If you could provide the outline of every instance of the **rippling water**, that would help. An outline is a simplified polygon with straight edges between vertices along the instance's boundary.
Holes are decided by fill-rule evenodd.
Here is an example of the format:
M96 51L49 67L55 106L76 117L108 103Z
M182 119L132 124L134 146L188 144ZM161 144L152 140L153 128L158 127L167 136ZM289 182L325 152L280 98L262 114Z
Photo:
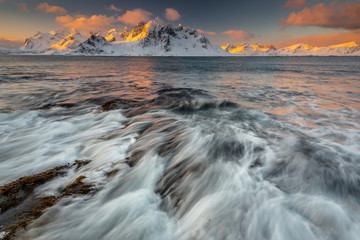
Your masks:
M91 162L79 170L70 169L65 173L35 188L32 200L53 195L60 200L14 236L19 239L261 239L285 240L294 239L359 239L360 233L360 57L231 57L227 58L79 57L39 56L0 56L0 185L59 166L85 159ZM80 176L84 176L84 182L93 186L95 190L90 194L61 197L61 190ZM6 226L25 208L21 205L0 215L0 236L6 233ZM6 199L0 195L0 203Z

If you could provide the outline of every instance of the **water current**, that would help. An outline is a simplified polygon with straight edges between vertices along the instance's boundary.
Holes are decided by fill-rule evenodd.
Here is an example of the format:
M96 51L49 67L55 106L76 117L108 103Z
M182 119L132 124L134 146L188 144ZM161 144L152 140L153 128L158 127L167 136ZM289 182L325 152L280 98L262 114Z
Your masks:
M225 58L129 57L0 56L0 185L5 185L23 177L30 176L61 166L70 166L61 173L33 188L27 187L28 194L16 193L16 204L6 209L2 206L0 218L0 236L6 236L10 231L8 226L41 199L51 197L57 201L44 209L14 233L13 239L150 239L163 240L192 239L297 240L312 239L335 240L339 239L358 240L360 235L360 57L229 57ZM79 179L90 189L71 191L63 190ZM0 196L0 205L5 206L11 199L4 194ZM79 159L88 163L76 168L71 166Z

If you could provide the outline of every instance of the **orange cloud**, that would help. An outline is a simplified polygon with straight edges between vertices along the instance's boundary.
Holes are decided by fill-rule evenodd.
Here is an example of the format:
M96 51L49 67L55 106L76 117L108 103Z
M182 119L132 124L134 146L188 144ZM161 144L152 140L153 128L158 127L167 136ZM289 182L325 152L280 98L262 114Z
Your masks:
M2 3L6 0L0 0L0 3Z
M181 16L180 15L178 11L174 9L170 8L167 8L165 11L165 18L170 21L174 21L179 20Z
M66 14L67 10L65 8L58 6L51 6L47 3L42 3L38 5L36 9L40 11L42 11L48 13L53 13Z
M115 5L111 4L110 7L105 6L107 7L105 7L107 11L108 10L117 12L121 12L123 10L121 9L116 7Z
M203 34L212 35L216 35L216 32L211 32L205 31L201 29L197 29L198 32Z
M118 17L117 20L126 24L135 25L140 22L143 21L149 21L151 16L152 16L152 13L149 12L141 9L133 9L135 10L130 10L126 11L123 15Z
M354 41L360 41L360 30L355 30L351 31L345 32L340 32L328 34L314 35L297 38L293 39L283 42L273 44L278 48L280 48L290 46L299 43L303 43L308 44L312 46L318 47L322 47L331 45L344 43Z
M305 26L317 26L330 28L356 29L360 28L360 1L352 3L346 2L338 3L334 2L327 5L320 3L311 7L306 7L298 13L293 12L289 15L287 19L281 21L279 25L290 26L288 25Z
M28 8L26 3L20 3L16 5L19 11L24 12L30 12L30 10Z
M105 15L94 15L90 17L84 16L78 16L74 18L74 17L67 15L65 16L60 16L56 17L56 21L65 27L78 29L87 30L106 30L112 27L112 24L116 21L115 17L111 16L112 17L108 17Z
M293 9L300 8L304 7L307 3L306 0L288 0L282 7L282 8L286 8Z
M17 48L21 46L22 46L23 40L19 39L15 37L5 36L0 36L0 47L13 48Z
M241 30L229 30L222 33L225 34L229 36L232 40L243 41L245 41L255 37L256 36L248 32Z
M165 25L165 23L163 19L157 16L158 17L154 17L156 18L154 19L156 23L160 24L161 25Z

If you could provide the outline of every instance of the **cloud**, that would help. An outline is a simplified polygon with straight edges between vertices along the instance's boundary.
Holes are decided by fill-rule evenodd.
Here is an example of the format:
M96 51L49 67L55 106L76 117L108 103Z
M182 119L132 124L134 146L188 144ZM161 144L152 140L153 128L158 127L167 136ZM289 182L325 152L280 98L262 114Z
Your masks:
M197 29L198 32L203 34L212 35L216 35L216 32L211 32L205 31L201 29Z
M225 34L229 36L232 40L243 41L245 41L255 37L256 36L248 32L241 30L229 30L222 33Z
M87 30L106 30L112 27L112 24L116 21L115 17L112 16L108 17L105 15L94 15L90 17L81 15L81 16L72 17L72 16L67 15L65 16L59 16L54 20L59 23L65 27L78 29Z
M116 6L112 4L108 7L109 6L105 6L105 9L111 11L120 12L123 10L121 9L116 7Z
M302 38L297 38L282 42L277 43L273 44L278 48L286 47L292 45L299 43L303 43L311 45L311 46L320 47L343 43L350 42L355 40L360 41L360 30L355 30L351 31L345 32L340 32L328 34L315 35L300 37Z
M66 14L67 12L68 11L64 8L59 6L51 6L47 3L42 3L38 5L36 9L40 11L42 11L48 13L53 13Z
M130 10L126 11L123 15L118 17L117 20L126 24L135 25L140 22L142 21L146 21L145 22L150 20L150 18L153 14L147 11L140 9L133 9L135 10Z
M292 9L301 8L303 7L307 4L306 0L289 0L280 8L287 8Z
M16 5L19 11L24 12L30 12L30 10L28 8L26 3L20 3Z
M280 21L280 25L288 26L292 25L299 26L318 26L327 28L331 28L356 29L360 29L360 1L352 3L346 2L336 3L338 2L333 2L327 5L323 3L320 3L311 7L306 7L298 13L293 12L284 20Z
M174 21L179 20L181 16L180 15L178 11L174 9L170 8L167 8L165 11L165 18L170 21Z
M157 16L158 17L154 17L156 18L154 19L156 23L160 24L161 25L165 25L165 21L161 18Z
M0 47L13 48L17 48L23 45L23 40L18 39L18 38L6 36L0 36Z
M0 0L0 4L1 3L5 2L5 0Z

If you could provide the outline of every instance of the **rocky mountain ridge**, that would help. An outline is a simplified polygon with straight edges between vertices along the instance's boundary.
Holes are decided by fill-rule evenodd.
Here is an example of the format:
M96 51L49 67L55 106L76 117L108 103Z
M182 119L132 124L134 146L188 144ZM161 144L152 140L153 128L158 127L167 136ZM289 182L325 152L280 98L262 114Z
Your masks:
M263 45L255 43L251 44L246 43L236 46L228 44L221 47L230 53L235 55L246 56L360 56L360 44L355 41L351 42L323 47L314 47L307 44L302 43L293 45L288 47L277 49L272 45Z
M47 33L38 32L33 36L25 40L24 45L19 49L11 52L49 55L54 54L85 55L102 55L125 56L360 56L360 44L356 41L324 47L315 47L305 44L296 44L288 47L277 49L272 45L264 45L256 43L246 43L235 46L230 44L220 47L211 43L205 35L196 30L182 26L166 25L163 26L153 21L146 22L140 22L130 30L127 26L123 30L116 29L112 29L106 32L98 32L89 34L85 36L78 32L72 33L65 30L54 31ZM6 53L5 49L0 52Z
M62 31L46 33L37 33L32 37L28 38L21 49L23 51L38 54L52 54L91 55L98 54L105 55L128 56L208 56L229 55L229 53L222 50L219 46L211 44L209 40L201 33L196 30L179 26L168 25L162 26L153 21L147 23L141 22L134 27L130 32L126 26L122 31L116 29L112 29L106 33L102 32L94 33L89 37L83 35L79 33L66 33Z

